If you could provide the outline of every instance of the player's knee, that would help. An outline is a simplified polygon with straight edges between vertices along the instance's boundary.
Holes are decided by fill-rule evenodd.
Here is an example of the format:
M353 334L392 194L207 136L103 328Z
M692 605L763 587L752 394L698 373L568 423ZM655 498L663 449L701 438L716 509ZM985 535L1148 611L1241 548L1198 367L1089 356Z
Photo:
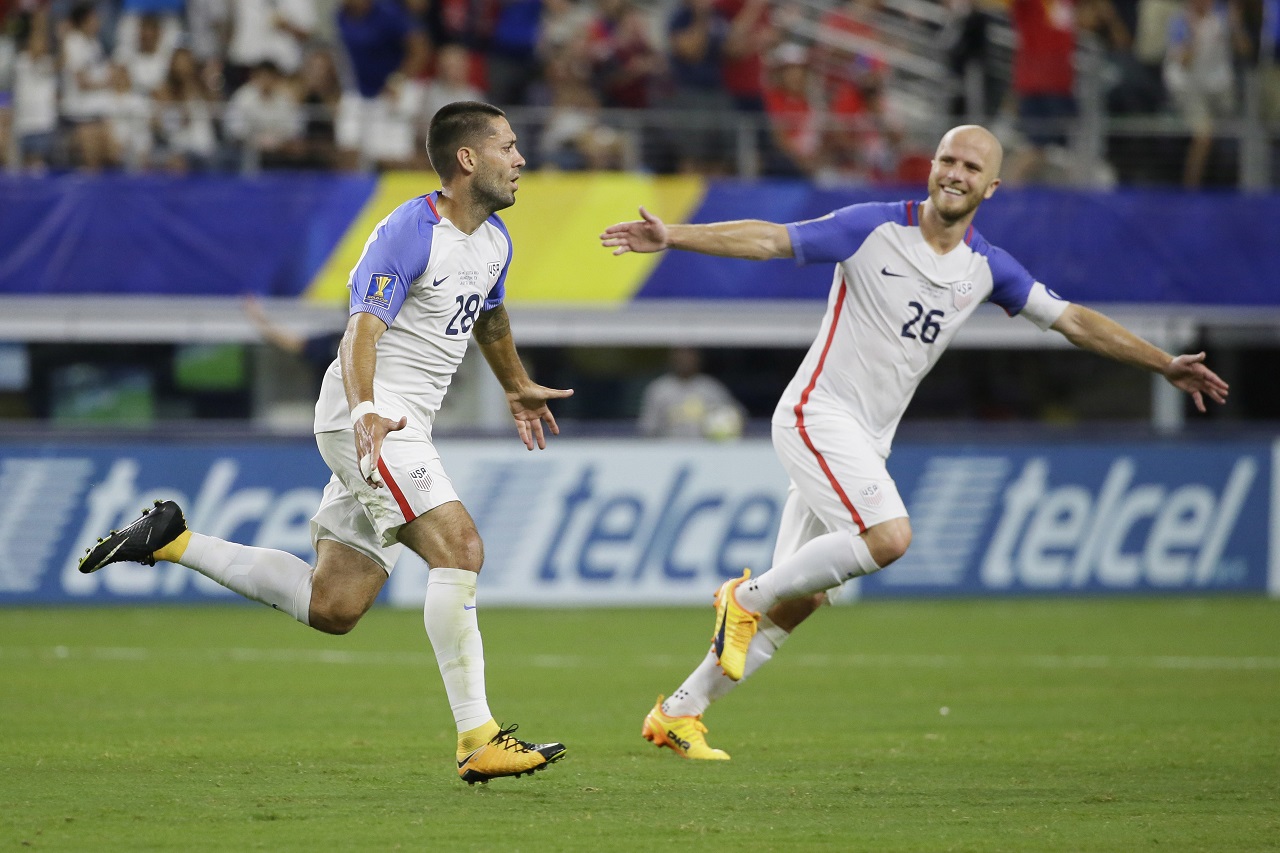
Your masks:
M777 626L788 633L792 632L800 624L827 601L825 591L813 595L781 601L768 611L768 618Z
M907 552L913 537L909 521L903 518L881 523L869 529L865 535L866 543L876 564L883 568L898 560Z
M322 632L335 635L344 635L354 629L367 610L364 604L338 598L323 599L313 596L309 614L311 627Z
M311 613L311 627L324 633L335 635L344 635L351 632L364 614L351 611L334 611L318 612L313 609Z
M479 573L483 565L484 559L484 549L483 542L478 533L473 531L467 535L459 538L452 549L455 555L452 567Z

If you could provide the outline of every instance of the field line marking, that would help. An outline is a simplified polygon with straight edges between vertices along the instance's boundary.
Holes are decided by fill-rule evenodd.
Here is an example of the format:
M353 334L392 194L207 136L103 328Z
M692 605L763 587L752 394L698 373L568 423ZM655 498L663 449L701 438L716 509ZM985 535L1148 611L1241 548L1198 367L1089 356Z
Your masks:
M973 654L837 654L822 653L787 656L786 663L793 666L867 668L901 667L939 669L1009 667L1074 670L1103 669L1150 669L1216 671L1280 670L1280 656L1146 655ZM435 663L434 655L426 651L414 652L306 649L261 649L238 647L193 649L159 649L144 647L0 646L0 661L65 660L128 663L178 661L285 664L429 666ZM548 669L570 669L615 664L617 659L585 655L528 654L507 656L531 666ZM687 663L690 659L680 655L638 655L634 660L641 666L660 668Z

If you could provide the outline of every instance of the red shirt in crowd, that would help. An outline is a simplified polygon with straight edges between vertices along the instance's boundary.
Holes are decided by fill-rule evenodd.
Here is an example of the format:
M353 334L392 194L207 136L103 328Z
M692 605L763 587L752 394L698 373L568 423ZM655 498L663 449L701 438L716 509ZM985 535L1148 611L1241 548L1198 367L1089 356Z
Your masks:
M1073 0L1013 0L1011 12L1018 43L1013 64L1013 82L1015 91L1020 95L1072 95L1074 82L1073 59L1075 48L1075 8Z

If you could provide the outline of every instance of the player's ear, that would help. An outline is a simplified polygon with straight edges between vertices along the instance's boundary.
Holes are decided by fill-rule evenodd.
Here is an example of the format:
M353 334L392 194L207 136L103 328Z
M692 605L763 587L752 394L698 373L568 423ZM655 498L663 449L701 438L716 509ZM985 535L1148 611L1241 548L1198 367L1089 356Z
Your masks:
M457 150L457 159L463 173L468 174L475 171L476 165L476 159L474 150L469 147L462 147Z
M999 178L992 180L984 193L984 199L990 199L994 194L1001 182Z

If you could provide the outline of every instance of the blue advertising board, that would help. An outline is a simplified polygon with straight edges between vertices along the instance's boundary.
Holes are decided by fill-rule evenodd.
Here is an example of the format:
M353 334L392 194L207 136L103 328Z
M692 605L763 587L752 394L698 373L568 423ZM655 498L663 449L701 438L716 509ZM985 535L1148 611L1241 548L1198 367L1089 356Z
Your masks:
M889 462L911 514L914 537L909 553L891 568L848 585L835 598L867 597L1218 592L1280 594L1280 442L1119 443L903 444ZM618 440L558 441L546 451L529 455L517 442L442 441L443 461L487 544L480 589L487 603L541 605L706 604L717 584L748 566L761 571L769 565L788 482L767 441L708 444ZM76 570L77 558L102 532L125 523L157 497L180 501L192 530L312 558L309 522L329 474L309 439L260 444L204 442L164 445L118 441L102 443L10 442L0 446L0 604L26 604L237 600L234 595L190 570L172 565L117 564L87 577ZM383 598L394 605L420 607L427 567L408 553L398 563Z

